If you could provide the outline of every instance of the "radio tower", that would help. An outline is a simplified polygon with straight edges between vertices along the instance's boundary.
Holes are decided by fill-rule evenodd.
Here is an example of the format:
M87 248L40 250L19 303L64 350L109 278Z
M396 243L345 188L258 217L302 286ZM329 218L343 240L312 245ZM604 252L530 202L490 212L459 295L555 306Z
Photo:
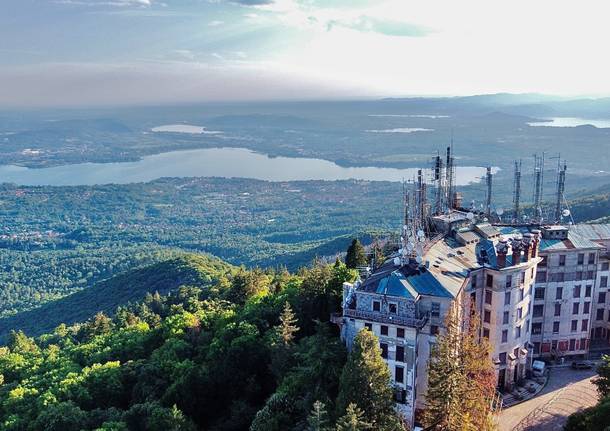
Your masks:
M492 172L491 167L487 167L486 178L486 183L487 191L485 209L485 214L488 219L489 219L491 215L491 211L492 189Z
M544 166L544 153L539 157L534 155L534 210L534 220L538 222L542 222L542 202L543 188Z
M565 186L565 178L567 167L565 160L562 167L560 158L558 161L557 190L555 206L555 223L560 223L562 214L561 207L561 203L563 198Z
M446 207L447 212L450 212L454 205L453 199L454 199L453 193L454 185L454 158L452 154L453 140L452 136L451 145L447 147L446 154L446 179L447 209Z
M435 207L435 214L439 215L443 213L443 199L444 189L443 179L444 174L443 169L443 161L440 155L438 153L434 159L434 181L436 186Z
M514 189L513 202L514 206L513 215L513 223L519 222L520 218L520 205L521 183L521 160L515 161L514 182Z

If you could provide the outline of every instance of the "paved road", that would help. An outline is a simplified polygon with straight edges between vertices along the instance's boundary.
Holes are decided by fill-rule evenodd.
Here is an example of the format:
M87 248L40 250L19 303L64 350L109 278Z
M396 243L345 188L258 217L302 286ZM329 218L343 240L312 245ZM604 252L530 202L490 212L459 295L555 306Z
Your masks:
M499 417L499 431L554 431L561 430L569 415L584 408L596 404L598 399L596 388L591 382L591 378L595 376L595 372L591 370L573 370L569 368L552 368L548 383L539 395L527 401L504 410Z

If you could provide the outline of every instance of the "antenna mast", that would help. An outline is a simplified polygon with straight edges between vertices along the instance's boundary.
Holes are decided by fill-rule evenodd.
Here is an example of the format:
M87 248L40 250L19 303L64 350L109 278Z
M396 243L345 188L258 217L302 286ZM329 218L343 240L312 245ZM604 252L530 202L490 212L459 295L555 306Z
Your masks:
M514 206L513 215L513 222L515 223L519 222L520 218L520 205L521 183L521 160L515 161L514 182L514 189L513 202Z
M567 167L565 160L562 167L560 158L558 161L557 187L557 191L555 207L555 223L560 223L562 214L561 208L561 204L564 192L565 186L565 178Z
M492 171L490 166L487 167L486 176L486 184L487 190L485 210L485 214L488 219L490 218L491 214L492 187L492 180L493 176Z
M446 192L447 212L450 212L454 205L453 199L454 179L454 158L452 154L453 141L453 137L452 135L451 145L447 147L446 154Z
M443 213L443 181L444 177L443 166L443 161L441 157L438 152L434 159L434 173L433 171L435 186L436 184L435 209L435 214L439 215Z
M534 221L541 222L543 218L542 213L542 202L543 188L544 166L544 153L539 157L535 153L534 158Z

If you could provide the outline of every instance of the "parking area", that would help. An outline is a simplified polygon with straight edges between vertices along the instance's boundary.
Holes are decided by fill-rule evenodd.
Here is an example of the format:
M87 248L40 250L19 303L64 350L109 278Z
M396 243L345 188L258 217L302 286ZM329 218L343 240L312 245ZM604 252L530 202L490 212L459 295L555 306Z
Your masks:
M499 415L499 431L552 431L561 430L569 415L584 408L597 404L598 397L596 389L591 380L596 374L594 370L574 370L568 367L551 368L548 382L545 388L534 398L506 409Z

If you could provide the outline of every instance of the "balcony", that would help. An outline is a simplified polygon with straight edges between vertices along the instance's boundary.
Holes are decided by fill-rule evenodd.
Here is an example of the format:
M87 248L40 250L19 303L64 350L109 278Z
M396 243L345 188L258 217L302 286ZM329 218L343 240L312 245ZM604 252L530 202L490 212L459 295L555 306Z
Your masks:
M407 317L391 314L385 314L378 312L374 312L351 309L344 309L343 314L346 317L354 318L364 320L380 323L407 326L421 329L426 323L429 316L426 315L420 318L411 317Z

